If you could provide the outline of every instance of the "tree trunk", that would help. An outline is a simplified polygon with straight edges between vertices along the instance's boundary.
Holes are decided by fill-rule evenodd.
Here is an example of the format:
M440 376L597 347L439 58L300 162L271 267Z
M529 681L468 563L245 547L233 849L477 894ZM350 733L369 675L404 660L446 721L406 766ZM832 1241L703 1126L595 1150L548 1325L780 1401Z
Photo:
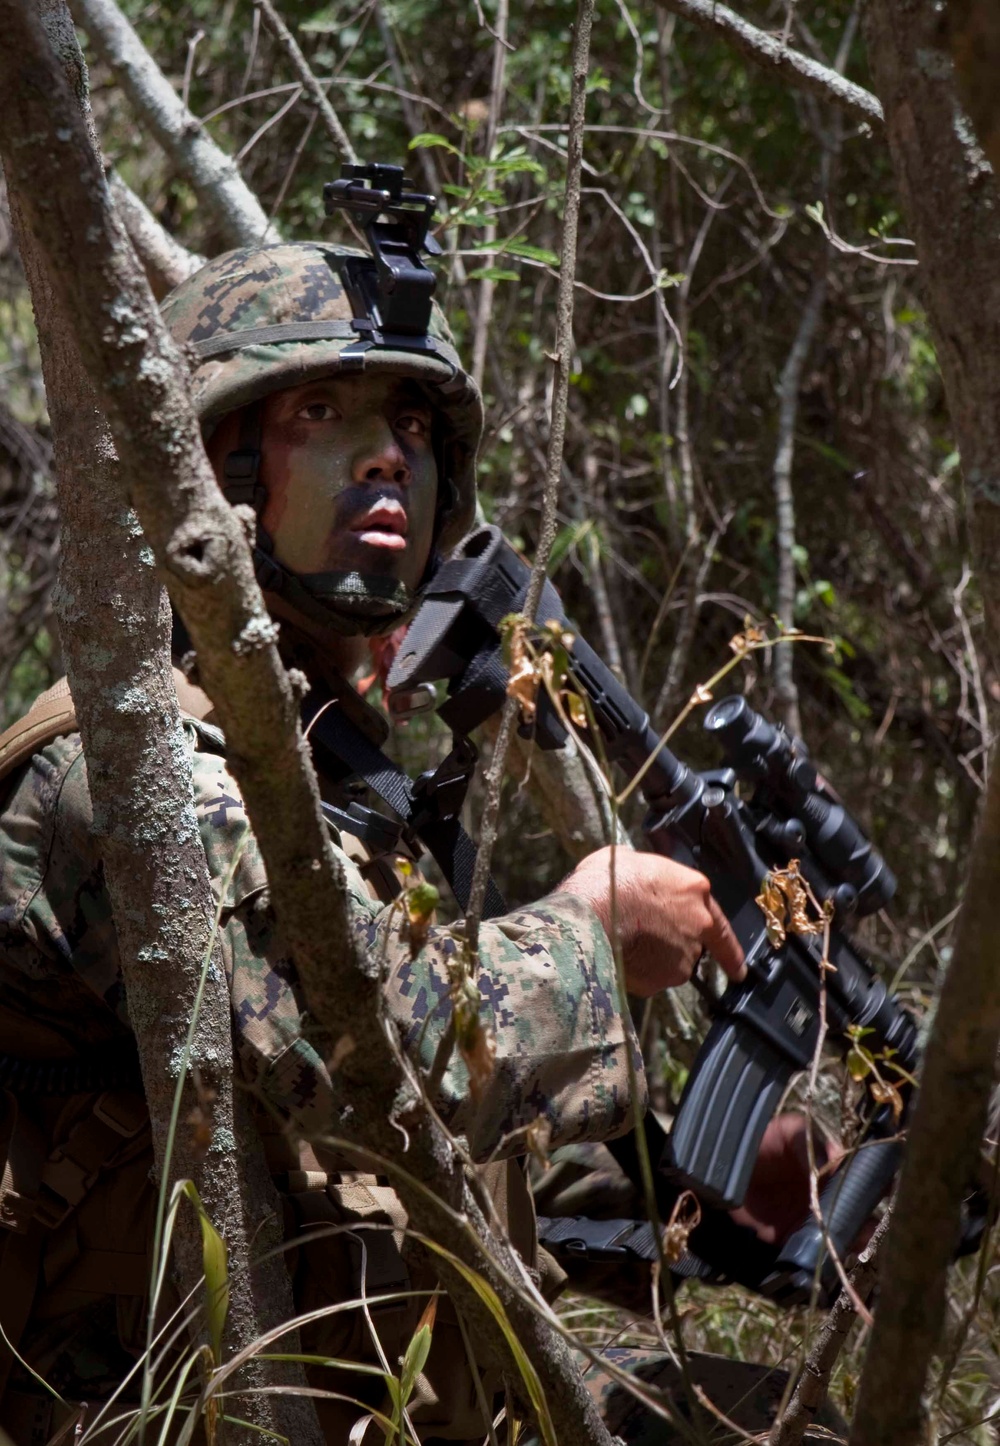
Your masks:
M972 119L978 136L995 170L1000 172L1000 105L997 93L997 76L1000 71L1000 9L993 0L949 0L945 20L961 99Z
M1000 268L997 264L1000 188L959 104L950 57L944 46L937 7L929 0L870 0L863 18L869 63L885 113L886 133L908 230L916 243L922 286L961 461L972 518L971 537L987 619L985 646L995 673L1000 671L1000 409L996 406L997 378L1000 373Z
M972 517L971 531L987 618L987 647L996 670L1000 641L1000 425L996 394L1000 360L1000 273L997 243L1000 191L960 108L936 6L929 0L872 0L864 17L870 64L885 113L886 130L906 219L917 246L927 306L962 463ZM893 1220L886 1243L883 1283L851 1436L852 1446L907 1446L921 1439L924 1426L921 1397L943 1324L947 1270L958 1232L960 1202L976 1164L1000 1032L1000 979L992 898L1000 872L1000 783L994 768L972 857L955 954L945 980L928 1048Z
M251 1243L256 1254L280 1243L276 1201L244 1103L235 1106L229 996L218 950L208 975L191 1057L205 1089L214 1092L212 1142L206 1155L184 1122L200 1100L188 1074L171 1159L166 1160L166 1144L181 1058L211 932L215 906L192 802L191 774L170 667L170 608L134 514L126 503L123 472L75 340L76 330L51 284L44 253L25 224L23 183L14 164L8 168L11 207L35 310L55 449L62 546L57 604L61 640L84 746L94 815L112 905L130 1016L135 1031L151 1120L157 1178L193 1179L209 1215L227 1241L232 1279L226 1346L237 1350L291 1314L291 1293L281 1256L250 1273ZM314 1411L309 1403L248 1396L243 1414L262 1428L298 1432L297 1441L319 1441ZM85 74L68 11L58 0L43 12L49 34L66 67L84 114L88 114ZM201 1228L185 1209L173 1237L180 1290L203 1300ZM265 1371L254 1367L240 1384L264 1385ZM289 1383L288 1373L270 1373L269 1379ZM204 1339L204 1316L198 1316L197 1339Z

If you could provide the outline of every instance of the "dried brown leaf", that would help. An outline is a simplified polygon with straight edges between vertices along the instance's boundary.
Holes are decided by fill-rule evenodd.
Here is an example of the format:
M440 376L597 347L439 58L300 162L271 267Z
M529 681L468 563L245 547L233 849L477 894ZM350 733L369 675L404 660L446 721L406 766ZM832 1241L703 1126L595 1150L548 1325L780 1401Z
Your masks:
M493 1073L496 1055L496 1038L492 1027L483 1023L479 1014L480 998L479 990L471 979L465 977L453 987L453 1013L456 1043L469 1074L471 1096L478 1103Z
M754 646L758 646L766 641L766 631L761 627L753 623L749 616L744 619L744 628L742 632L735 635L729 640L729 647L738 658L745 657Z
M663 1235L662 1244L664 1259L671 1265L678 1264L687 1249L690 1234L701 1223L701 1208L697 1199L691 1191L684 1191L677 1199Z
M876 1103L889 1105L892 1111L894 1124L898 1125L902 1115L904 1105L900 1092L895 1085L880 1079L873 1079L869 1086L872 1096Z
M552 1167L549 1155L552 1128L550 1122L545 1117L540 1116L528 1126L525 1132L525 1140L527 1151L540 1165L545 1171Z
M533 721L536 709L536 697L541 678L541 673L535 664L525 655L519 665L512 669L507 686L507 694L517 700L523 720L528 723Z

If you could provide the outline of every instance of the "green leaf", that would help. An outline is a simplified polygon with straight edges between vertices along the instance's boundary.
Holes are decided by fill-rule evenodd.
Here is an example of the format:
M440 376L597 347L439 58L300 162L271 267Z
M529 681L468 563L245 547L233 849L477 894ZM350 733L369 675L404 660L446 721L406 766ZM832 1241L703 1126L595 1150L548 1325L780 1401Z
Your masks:
M461 154L457 147L445 137L437 133L421 133L413 138L409 144L409 149L426 148L432 148L436 147L445 149L450 153L457 156Z
M424 1246L448 1261L457 1272L463 1277L492 1315L504 1336L534 1409L544 1446L558 1446L558 1439L549 1408L537 1372L514 1331L502 1303L491 1286L478 1273L441 1245L421 1234L418 1238Z
M416 1331L410 1341L403 1359L401 1374L401 1400L403 1405L408 1403L416 1380L425 1367L431 1347L432 1333L430 1326L425 1324Z
M519 281L521 276L518 272L494 266L490 266L470 271L467 275L467 279L471 280L508 281Z
M183 1181L183 1191L194 1207L201 1227L203 1248L203 1265L206 1287L206 1313L213 1358L217 1366L221 1365L223 1333L229 1305L229 1288L227 1246L211 1221L192 1180Z
M554 267L559 267L560 258L555 252L517 240L513 240L503 244L502 248L505 254L517 256L536 261L542 264Z

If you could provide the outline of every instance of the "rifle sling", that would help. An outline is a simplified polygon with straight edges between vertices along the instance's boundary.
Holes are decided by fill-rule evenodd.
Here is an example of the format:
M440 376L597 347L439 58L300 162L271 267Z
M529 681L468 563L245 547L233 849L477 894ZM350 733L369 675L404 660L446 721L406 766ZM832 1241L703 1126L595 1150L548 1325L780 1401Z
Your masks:
M314 750L328 753L343 764L398 816L402 824L401 837L414 834L436 860L463 913L468 907L477 849L457 816L471 772L471 761L463 768L463 740L456 739L454 750L439 768L416 784L349 717L336 701L306 718ZM492 877L488 882L482 917L497 918L508 910Z
M587 1217L551 1217L538 1216L537 1221L539 1244L559 1259L568 1256L595 1262L609 1262L629 1256L652 1263L659 1257L651 1223L625 1219L594 1220ZM709 1265L686 1249L678 1261L670 1263L671 1274L681 1278L723 1281L723 1277Z

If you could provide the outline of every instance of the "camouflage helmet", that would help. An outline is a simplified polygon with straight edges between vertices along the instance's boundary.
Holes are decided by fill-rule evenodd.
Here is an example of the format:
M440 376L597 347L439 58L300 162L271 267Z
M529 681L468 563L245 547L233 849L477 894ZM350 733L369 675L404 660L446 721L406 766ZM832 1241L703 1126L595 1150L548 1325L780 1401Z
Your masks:
M351 247L317 242L268 244L232 250L211 261L174 289L163 301L162 312L176 341L195 353L192 381L195 408L203 425L274 392L329 374L377 370L414 378L424 389L440 420L441 433L437 448L443 501L435 544L439 551L448 552L474 524L476 496L475 461L484 423L479 388L463 368L441 308L434 304L427 337L392 338L392 345L374 344L368 333L369 322L356 317L341 275L344 261L366 254Z

